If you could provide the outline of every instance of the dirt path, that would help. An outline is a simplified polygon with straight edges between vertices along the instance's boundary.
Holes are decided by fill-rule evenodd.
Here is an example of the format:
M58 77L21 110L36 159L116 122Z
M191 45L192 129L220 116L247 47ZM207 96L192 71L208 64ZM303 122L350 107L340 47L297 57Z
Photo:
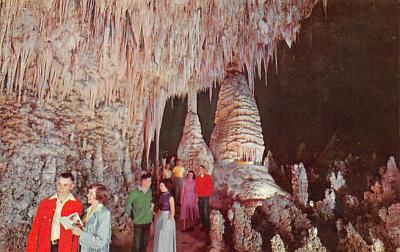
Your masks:
M192 230L184 232L181 231L181 221L177 220L176 223L177 250L177 252L204 252L208 251L206 245L208 238L208 234L207 234L200 230L200 223L196 223ZM150 238L149 247L147 251L151 252L153 251L153 247L154 235L152 234Z

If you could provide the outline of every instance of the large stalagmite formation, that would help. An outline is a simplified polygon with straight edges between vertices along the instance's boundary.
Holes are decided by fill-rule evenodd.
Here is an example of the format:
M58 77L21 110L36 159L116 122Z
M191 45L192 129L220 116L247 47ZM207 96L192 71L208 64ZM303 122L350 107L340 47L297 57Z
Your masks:
M228 78L222 83L217 105L215 120L216 124L211 137L210 145L216 161L213 173L215 189L212 199L212 205L218 209L228 210L228 217L232 229L231 238L236 251L262 251L262 235L253 229L251 220L254 214L256 207L262 205L265 200L277 195L289 195L277 185L265 166L249 163L243 163L243 160L260 163L264 150L261 124L257 106L243 75L238 74Z
M221 87L219 95L215 117L215 127L212 133L210 143L210 147L215 157L217 162L229 163L235 160L243 160L261 163L264 150L265 150L260 119L256 103L244 76L241 74L237 74L228 78L221 83Z

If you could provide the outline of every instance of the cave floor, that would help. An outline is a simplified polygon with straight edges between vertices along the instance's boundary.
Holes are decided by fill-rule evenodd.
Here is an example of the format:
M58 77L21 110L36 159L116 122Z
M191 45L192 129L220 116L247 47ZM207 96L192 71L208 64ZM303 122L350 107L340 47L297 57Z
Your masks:
M208 251L207 240L208 242L208 236L205 232L201 231L201 225L199 221L195 223L191 230L185 231L187 232L182 232L182 223L179 219L179 207L178 212L175 216L176 224L176 240L177 252L204 252ZM154 232L154 224L151 228L151 233L148 247L147 252L153 252ZM130 252L130 249L116 249L111 248L111 252Z

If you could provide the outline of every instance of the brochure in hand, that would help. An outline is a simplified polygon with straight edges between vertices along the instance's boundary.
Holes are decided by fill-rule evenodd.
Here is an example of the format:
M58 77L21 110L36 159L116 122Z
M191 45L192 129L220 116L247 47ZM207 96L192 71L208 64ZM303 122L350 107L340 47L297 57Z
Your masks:
M80 218L77 212L74 213L70 215L65 217L61 217L60 221L62 225L65 229L71 229L74 227L84 226L83 225L82 221Z

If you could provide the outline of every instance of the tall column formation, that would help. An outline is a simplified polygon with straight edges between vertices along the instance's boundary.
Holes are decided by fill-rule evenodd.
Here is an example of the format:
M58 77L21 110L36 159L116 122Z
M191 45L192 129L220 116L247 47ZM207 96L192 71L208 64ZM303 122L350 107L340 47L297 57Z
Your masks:
M197 95L195 92L189 94L188 101L188 112L185 121L182 137L178 148L177 155L182 161L184 165L188 170L192 170L196 171L198 165L203 165L207 170L209 174L212 174L213 168L214 158L210 150L204 140L202 136L201 126L199 118L197 114Z
M236 159L241 160L252 161L257 163L261 163L264 150L264 142L263 138L260 118L256 102L252 94L244 76L241 74L237 74L228 78L221 83L221 87L218 99L217 108L215 116L215 127L211 135L210 146L212 152L217 162L230 163Z

